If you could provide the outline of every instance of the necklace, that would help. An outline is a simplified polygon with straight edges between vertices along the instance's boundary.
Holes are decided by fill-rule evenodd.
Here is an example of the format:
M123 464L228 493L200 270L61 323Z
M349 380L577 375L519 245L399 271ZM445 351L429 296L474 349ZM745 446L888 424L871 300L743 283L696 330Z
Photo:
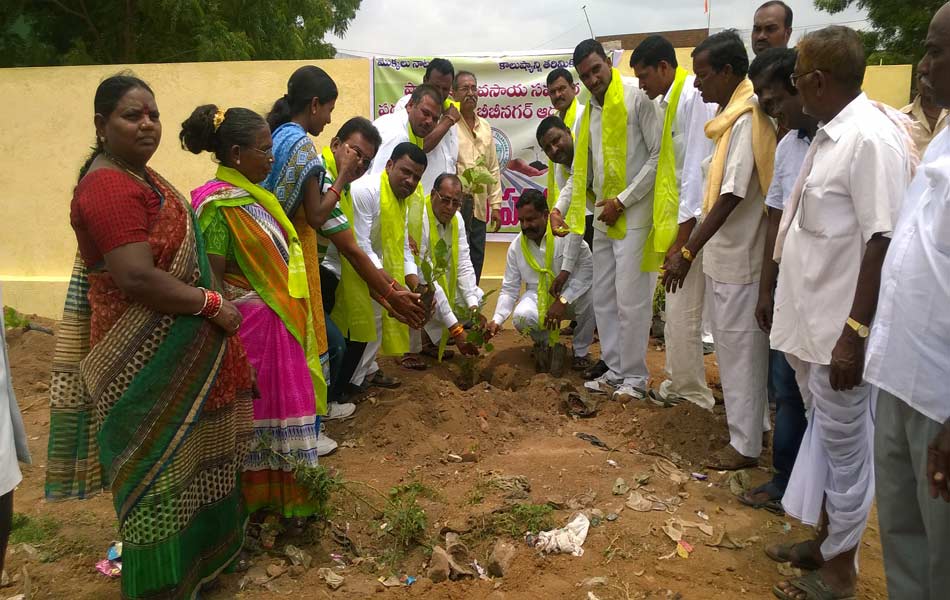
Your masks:
M160 204L163 204L165 199L162 193L151 180L148 175L146 170L142 176L138 173L125 161L106 151L102 151L104 156L118 167L144 184L156 194L159 199Z
M151 185L147 178L147 175L137 173L127 162L106 151L103 151L103 155L114 164L134 177L151 187Z

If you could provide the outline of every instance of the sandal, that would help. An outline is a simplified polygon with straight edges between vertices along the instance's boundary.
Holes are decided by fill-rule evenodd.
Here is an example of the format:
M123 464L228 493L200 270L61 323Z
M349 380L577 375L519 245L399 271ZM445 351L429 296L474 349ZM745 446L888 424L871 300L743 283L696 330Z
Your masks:
M575 356L572 360L572 370L577 371L584 371L591 368L595 364L588 355L580 357Z
M405 354L399 360L399 364L403 367L412 370L422 371L428 369L428 364L421 359L420 355L416 354Z
M439 359L438 352L438 346L434 345L425 345L420 353L420 354L427 357L437 360ZM454 350L446 348L443 353L442 360L451 360L455 355Z
M669 394L665 398L661 396L658 390L651 389L648 393L648 396L651 402L656 405L665 408L671 408L683 402L684 398L673 394Z
M730 445L727 445L712 456L705 466L710 469L733 471L758 466L758 457L747 457L741 454Z
M763 485L748 491L738 497L739 502L752 508L759 509L764 509L779 516L783 516L785 512L781 502L782 498L782 494L773 493L778 491L776 486L771 481ZM764 495L768 497L764 500L755 500L757 495Z
M781 544L765 547L765 554L774 561L780 563L791 563L792 566L803 570L814 571L819 569L825 564L823 560L819 561L815 559L814 554L811 550L816 542L815 540L810 540L791 544Z
M855 600L854 594L837 595L835 591L824 581L818 571L812 571L800 577L787 581L797 590L805 593L805 600ZM777 584L773 588L773 594L781 600L801 600L796 596L790 595Z
M567 392L562 395L562 400L565 411L569 416L574 416L582 418L588 418L596 415L598 408L598 402L592 399L587 396L572 392Z
M396 378L387 376L380 370L377 370L369 378L364 381L364 386L369 387L373 386L382 388L393 389L398 387L401 385L401 381Z

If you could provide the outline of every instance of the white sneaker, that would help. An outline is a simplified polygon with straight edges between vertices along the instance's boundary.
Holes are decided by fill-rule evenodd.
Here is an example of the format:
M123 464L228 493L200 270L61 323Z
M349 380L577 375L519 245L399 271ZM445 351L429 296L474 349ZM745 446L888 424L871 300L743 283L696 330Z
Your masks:
M628 384L622 384L612 393L612 400L622 402L630 402L635 400L640 401L645 400L647 396L645 391L641 389Z
M356 409L355 403L348 403L330 402L328 405L328 411L326 415L322 417L321 421L327 421L332 420L345 419L353 415Z
M594 393L607 394L611 394L622 384L621 380L611 380L606 372L605 374L595 379L585 382L584 385L585 389Z
M320 434L317 440L317 444L316 444L318 456L325 456L334 452L338 447L338 443L324 434Z

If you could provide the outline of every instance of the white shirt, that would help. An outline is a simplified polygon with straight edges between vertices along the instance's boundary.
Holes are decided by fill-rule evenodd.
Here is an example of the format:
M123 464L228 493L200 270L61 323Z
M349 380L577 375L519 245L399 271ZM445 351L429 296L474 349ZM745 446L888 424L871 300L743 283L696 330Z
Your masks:
M457 299L458 304L464 303L467 307L478 306L482 295L477 287L475 274L471 259L463 218L457 214L455 219L458 232ZM452 326L457 320L454 314L454 307L450 306L445 292L436 294L436 310L440 321L447 327ZM428 212L424 210L423 214L420 253L424 255L431 252L430 243L430 226ZM437 235L451 249L451 237L446 230L446 226L437 221Z
M682 223L702 216L704 185L701 165L703 160L713 153L715 143L705 135L705 124L715 116L718 109L718 104L703 102L701 93L694 87L695 75L689 75L684 82L676 109L672 126L672 139L674 148L676 176L679 183L679 211L678 222ZM668 107L668 92L656 100L661 110L660 120L661 134L666 111Z
M374 177L378 179L379 174L383 171L392 154L393 149L400 143L409 141L408 128L409 124L407 111L401 110L377 118L373 123L379 132L382 139L382 143L368 171L361 179ZM426 194L430 193L435 180L442 173L456 173L457 168L458 146L457 132L454 125L431 152L427 153L427 166L421 181Z
M742 199L723 224L704 247L703 272L717 282L731 284L749 284L759 281L767 226L764 207L764 192L761 188L754 157L752 137L752 112L747 112L739 117L733 125L719 195L732 194ZM707 174L711 156L703 161L704 178Z
M364 175L350 187L353 200L353 220L352 225L357 242L360 247L369 257L378 270L383 268L383 247L381 239L380 206L380 176L367 179ZM408 227L406 227L404 250L404 275L414 275L418 273L416 265L409 243Z
M510 316L520 297L521 285L525 284L526 291L548 294L548 290L538 290L539 275L528 263L522 251L521 242L523 234L519 234L511 243L507 252L505 273L497 302L493 321L500 325ZM579 249L575 267L560 294L571 304L591 289L593 276L593 263L591 251L585 244L581 244ZM555 236L555 243L552 270L555 276L561 271L566 269L564 264L564 251L569 242L567 237L559 238ZM540 245L528 240L527 245L538 265L544 265L545 241L543 236Z
M868 241L876 234L891 234L908 182L908 157L900 132L885 115L861 94L828 123L821 126L814 139L814 159L785 240L777 285L771 340L772 348L791 354L804 361L822 365L830 364L831 354L849 315L854 298L860 268Z
M766 206L779 210L784 210L786 198L791 194L811 143L811 139L798 131L793 130L788 132L777 145L775 153L775 164L772 182L767 193L765 202Z
M658 104L650 100L638 86L636 79L622 78L625 103L628 112L627 125L626 187L617 197L625 206L627 230L648 227L652 224L653 194L662 130L662 118ZM588 185L598 201L603 200L604 167L603 154L601 148L603 107L592 97L589 105L590 115L590 133L588 153ZM556 206L563 215L567 214L573 192L573 174L561 189ZM598 219L603 208L594 207L594 228L603 232L607 231L607 225ZM582 119L578 118L575 123L574 132L576 141Z
M930 419L943 424L950 416L950 397L945 386L950 379L950 292L950 163L950 131L945 129L933 139L907 192L882 271L878 309L868 346L865 380L891 393Z

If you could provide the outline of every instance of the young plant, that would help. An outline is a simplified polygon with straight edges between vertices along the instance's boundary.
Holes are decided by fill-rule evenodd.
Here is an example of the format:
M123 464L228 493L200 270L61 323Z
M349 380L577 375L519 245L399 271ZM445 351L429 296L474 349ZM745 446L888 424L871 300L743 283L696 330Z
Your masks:
M459 388L468 389L474 386L477 382L481 357L481 349L491 353L495 347L489 340L486 330L481 318L481 313L488 299L496 290L491 290L484 294L477 307L470 307L460 312L458 316L461 322L468 322L472 324L466 336L466 341L476 347L479 351L475 356L463 356L460 365L460 373Z
M472 196L483 193L487 190L487 186L496 181L492 174L486 165L484 156L479 156L474 165L464 170L460 176L464 193Z

